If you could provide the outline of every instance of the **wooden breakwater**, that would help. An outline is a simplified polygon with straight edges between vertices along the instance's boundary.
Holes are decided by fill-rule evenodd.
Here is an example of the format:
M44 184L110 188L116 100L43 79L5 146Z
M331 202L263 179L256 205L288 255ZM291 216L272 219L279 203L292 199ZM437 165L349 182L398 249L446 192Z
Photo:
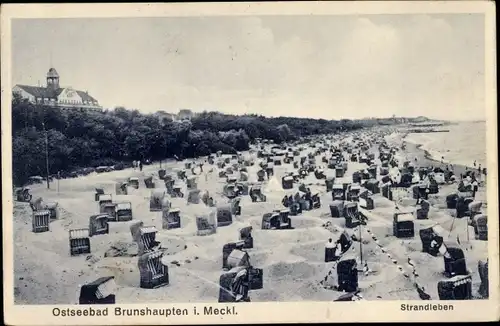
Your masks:
M409 133L428 133L445 132L449 132L449 130L445 129L410 129L406 131Z

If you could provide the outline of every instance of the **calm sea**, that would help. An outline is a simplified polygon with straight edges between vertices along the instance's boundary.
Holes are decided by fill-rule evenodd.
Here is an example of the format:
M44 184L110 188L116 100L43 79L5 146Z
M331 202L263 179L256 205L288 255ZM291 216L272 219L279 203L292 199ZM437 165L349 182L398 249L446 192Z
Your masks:
M417 144L421 144L423 149L427 150L435 159L440 160L443 156L445 162L460 164L473 167L473 163L476 159L477 164L481 164L482 167L486 167L486 122L483 121L479 122L462 122L442 127L450 132L430 133L415 133L409 134L406 138L407 141Z

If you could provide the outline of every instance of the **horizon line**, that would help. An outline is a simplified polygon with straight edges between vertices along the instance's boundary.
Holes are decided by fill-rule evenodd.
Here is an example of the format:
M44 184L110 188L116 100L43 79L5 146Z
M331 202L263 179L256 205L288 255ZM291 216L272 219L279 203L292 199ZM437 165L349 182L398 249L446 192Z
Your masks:
M167 111L166 109L158 109L153 112L144 112L140 109L136 108L129 108L123 105L117 105L110 108L103 108L104 111L112 111L120 108L131 111L137 111L141 113L146 115L151 114L164 113L173 115L177 115L181 111L189 111L194 114L211 113L216 113L224 115L243 116L248 116L252 115L265 117L268 118L284 118L282 117L291 118L307 119L318 120L362 120L385 119L412 119L423 118L435 121L452 121L449 120L434 118L422 115L412 116L383 116L361 117L350 117L346 118L342 117L331 119L320 117L291 116L278 115L278 116L263 114L265 113L253 112L243 113L243 114L223 112L215 109L205 109L201 111L196 111L192 108L178 108L176 113Z

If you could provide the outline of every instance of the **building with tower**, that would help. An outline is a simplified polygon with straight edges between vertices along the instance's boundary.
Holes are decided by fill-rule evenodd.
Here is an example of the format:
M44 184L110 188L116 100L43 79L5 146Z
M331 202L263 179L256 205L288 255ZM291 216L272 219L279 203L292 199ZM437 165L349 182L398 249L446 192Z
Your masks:
M97 100L85 91L76 90L70 87L60 87L60 76L54 68L50 68L46 76L46 87L21 85L18 84L13 87L13 92L18 94L23 98L34 104L46 105L68 109L97 110L101 110L102 108Z

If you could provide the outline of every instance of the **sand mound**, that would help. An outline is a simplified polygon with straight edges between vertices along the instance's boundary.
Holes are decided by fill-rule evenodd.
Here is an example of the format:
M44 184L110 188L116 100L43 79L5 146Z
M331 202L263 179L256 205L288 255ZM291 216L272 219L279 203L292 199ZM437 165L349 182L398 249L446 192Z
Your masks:
M112 244L110 249L109 249L105 252L104 257L133 257L138 255L138 247L136 243L121 242L117 242Z
M202 257L203 258L196 258L197 256L193 257L193 258L189 264L189 268L198 271L203 271L207 270L216 271L222 271L222 250L221 252L221 256L220 260L207 259ZM250 257L252 260L253 263L254 261L253 257L250 253Z
M198 295L200 300L203 301L213 302L214 298L218 298L219 294L219 288L216 287L212 285L206 284L202 285L204 286L194 288L198 290Z
M15 202L14 204L13 211L16 221L22 223L26 225L31 223L32 216L32 211L29 205L29 203L23 203Z
M381 196L376 195L376 196L373 197L375 207L380 208L390 208L394 207L394 203Z
M282 186L277 176L273 176L268 182L264 189L263 189L266 194L271 194L279 196L282 195L282 197L285 193L283 190Z
M304 228L308 229L310 228L322 226L323 222L323 221L316 218L310 218L303 216L296 216L298 217L293 217L292 224L292 226L296 229L304 229Z
M295 279L306 279L316 275L316 271L318 271L318 268L306 262L292 262L294 263L286 262L280 262L269 266L268 265L267 272L271 278L276 279L288 278Z
M282 190L281 178L291 165L275 166L275 176L262 184L268 202L252 202L248 195L241 198L242 216L233 216L232 224L218 228L215 234L197 237L196 216L213 211L202 204L187 204L187 198L169 198L173 206L180 209L181 229L162 230L162 212L149 212L150 189L145 188L143 178L155 172L160 167L151 165L140 172L129 169L59 181L59 191L53 185L48 191L44 185L34 185L32 193L49 201L58 201L60 208L60 219L50 223L50 232L37 234L31 233L31 210L27 203L14 203L15 265L15 303L75 303L79 285L107 275L114 275L118 284L117 303L148 302L217 302L219 291L218 284L222 269L222 245L239 240L239 229L249 225L253 226L254 248L248 250L252 265L264 270L264 289L251 292L251 301L293 301L316 300L332 301L342 293L324 289L319 284L334 263L324 264L324 244L330 238L336 240L344 229L345 218L330 218L329 205L332 200L331 194L325 192L324 180L317 180L312 173L303 182L319 193L323 207L291 217L293 230L261 230L262 215L276 209L282 209L281 199L287 191ZM443 279L444 262L442 257L433 257L422 252L418 231L429 226L427 221L415 220L415 239L400 240L393 236L394 203L378 194L375 198L375 209L368 214L368 225L361 228L363 247L356 241L348 252L355 258L359 256L359 249L363 250L363 257L372 271L369 275L359 274L359 284L365 298L371 300L419 299L410 280L398 268L399 264L407 271L406 261L410 256L418 266L419 278L426 286L433 299L437 299L437 282ZM110 234L91 237L92 255L69 257L68 229L88 227L89 216L98 213L98 203L94 201L94 190L102 186L106 193L112 193L114 201L131 201L134 217L133 221L110 223ZM168 266L170 283L167 287L151 290L139 288L139 272L137 266L137 247L132 241L129 226L139 220L158 229L156 240L161 242L164 252L162 262ZM431 197L430 222L442 224L448 239L460 238L466 244L463 248L469 269L473 272L473 287L478 288L477 261L487 256L487 242L473 240L473 230L466 228L466 219L454 219L448 210L437 209L443 206L444 194L452 192L456 185L442 185L439 196ZM198 189L209 192L221 206L229 202L221 193L226 180L214 173L197 177ZM115 195L115 181L127 179L131 176L139 177L140 189L129 188L129 195ZM336 178L336 183L352 181L352 172L366 167L365 163L349 162L349 169L344 178ZM415 200L409 195L399 206L414 210ZM174 162L162 167L170 171L183 167L183 162ZM248 167L249 179L256 181L257 166ZM367 228L376 236L378 244L386 248L384 253L367 232ZM347 229L348 233L359 237L357 229ZM186 193L185 181L176 181ZM155 180L157 188L163 187L162 181ZM466 230L470 230L470 242L466 237ZM336 269L331 279L336 282ZM321 164L321 157L316 157L317 164ZM333 170L326 170L326 174L334 174ZM297 192L297 185L290 191Z
M283 295L278 292L271 289L271 287L266 287L266 288L256 291L252 292L252 301L257 302L271 302L288 300L290 298L285 298Z
M295 255L302 257L308 261L312 263L320 262L324 261L324 243L318 241L318 243L313 243L301 245L296 246L292 248L290 252Z
M102 275L110 275L115 277L116 284L121 286L128 287L137 287L139 283L139 272L137 266L137 258L119 257L113 258L109 257L104 260L101 260L95 267L98 272Z

